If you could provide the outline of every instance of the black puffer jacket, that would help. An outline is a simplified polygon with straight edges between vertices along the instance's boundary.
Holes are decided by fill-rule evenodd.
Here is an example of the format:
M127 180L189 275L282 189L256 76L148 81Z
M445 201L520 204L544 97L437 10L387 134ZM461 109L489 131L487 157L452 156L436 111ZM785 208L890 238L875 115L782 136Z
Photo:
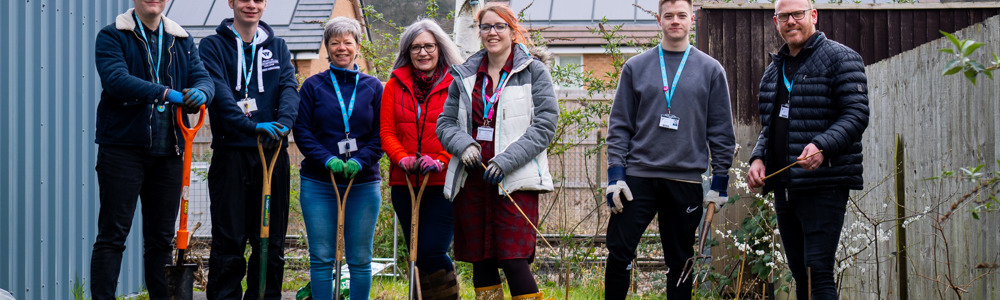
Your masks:
M824 161L819 169L810 172L797 166L790 169L789 189L818 188L840 188L859 189L863 187L862 147L861 138L867 126L869 113L865 67L861 56L853 50L835 41L826 39L825 35L821 33L804 46L798 55L805 58L795 75L793 89L789 100L790 108L788 135L788 154L784 165L794 162L807 144L812 143L823 151ZM751 162L756 159L766 160L768 156L766 151L770 123L778 88L785 88L780 83L780 69L784 60L791 58L781 52L771 55L773 61L766 69L760 84L759 100L762 128L760 136L751 156Z

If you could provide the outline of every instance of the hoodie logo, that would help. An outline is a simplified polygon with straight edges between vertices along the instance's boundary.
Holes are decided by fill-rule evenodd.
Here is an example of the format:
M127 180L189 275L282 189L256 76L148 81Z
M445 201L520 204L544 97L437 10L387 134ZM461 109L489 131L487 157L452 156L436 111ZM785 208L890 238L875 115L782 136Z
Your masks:
M261 64L261 72L265 72L275 70L280 70L280 64L277 59L273 59L273 52L268 49L260 49L260 55L262 59Z
M269 49L262 49L260 53L263 59L271 59L273 54Z

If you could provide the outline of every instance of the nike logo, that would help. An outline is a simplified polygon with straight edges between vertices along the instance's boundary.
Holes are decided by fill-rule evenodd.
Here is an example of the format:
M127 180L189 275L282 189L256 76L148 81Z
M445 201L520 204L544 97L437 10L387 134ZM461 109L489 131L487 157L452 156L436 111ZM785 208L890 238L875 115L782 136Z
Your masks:
M692 206L694 207L690 207L686 209L686 213L691 213L697 210L699 208L696 206Z

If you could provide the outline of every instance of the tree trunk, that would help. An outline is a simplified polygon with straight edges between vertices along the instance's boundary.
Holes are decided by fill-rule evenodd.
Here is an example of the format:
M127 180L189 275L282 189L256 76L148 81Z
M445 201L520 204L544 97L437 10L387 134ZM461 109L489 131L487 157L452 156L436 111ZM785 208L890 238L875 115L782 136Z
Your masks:
M475 15L482 6L484 1L475 1L476 5L471 4L472 0L456 0L455 13L454 38L463 61L480 49L481 44L478 35L478 29L475 22Z

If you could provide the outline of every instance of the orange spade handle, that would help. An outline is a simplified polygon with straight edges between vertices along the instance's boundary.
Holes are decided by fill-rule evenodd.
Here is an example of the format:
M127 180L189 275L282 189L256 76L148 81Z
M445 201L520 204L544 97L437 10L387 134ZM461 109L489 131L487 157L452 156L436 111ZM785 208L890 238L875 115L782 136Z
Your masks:
M177 249L187 249L189 238L189 232L187 231L190 175L192 156L193 139L195 138L197 132L203 125L206 112L205 104L199 107L199 120L193 128L187 128L182 119L187 115L182 112L182 107L178 106L175 114L177 123L181 131L184 138L184 152L182 176L182 191L180 207L180 213L179 228L176 233L177 237Z

